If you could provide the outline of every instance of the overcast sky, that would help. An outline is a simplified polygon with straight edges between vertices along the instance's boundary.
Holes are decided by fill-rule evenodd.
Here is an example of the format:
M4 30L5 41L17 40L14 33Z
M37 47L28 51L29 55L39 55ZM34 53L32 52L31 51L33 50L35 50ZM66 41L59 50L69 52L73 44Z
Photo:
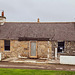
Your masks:
M75 0L0 0L0 14L2 9L3 10L5 11L5 16L7 19L7 21L15 21L30 22L36 22L38 17L39 19L40 17L40 21L42 22L46 22L61 21L75 21Z

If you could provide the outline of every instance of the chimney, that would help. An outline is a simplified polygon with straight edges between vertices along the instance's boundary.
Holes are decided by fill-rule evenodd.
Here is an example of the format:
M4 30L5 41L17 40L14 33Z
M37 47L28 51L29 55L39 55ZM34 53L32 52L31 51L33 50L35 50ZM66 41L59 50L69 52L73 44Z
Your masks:
M40 22L40 19L38 17L37 22Z
M1 12L0 21L0 25L4 25L5 21L6 21L6 17L4 15L4 11Z

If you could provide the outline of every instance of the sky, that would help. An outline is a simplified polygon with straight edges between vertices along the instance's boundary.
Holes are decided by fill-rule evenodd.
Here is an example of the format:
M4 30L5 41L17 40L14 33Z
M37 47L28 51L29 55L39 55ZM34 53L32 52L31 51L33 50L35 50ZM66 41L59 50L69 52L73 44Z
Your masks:
M16 22L16 21L19 22L36 22L38 17L40 20L40 22L75 22L75 0L0 0L0 14L2 9L3 11L4 9L5 17L6 17L6 21L13 22L11 21Z

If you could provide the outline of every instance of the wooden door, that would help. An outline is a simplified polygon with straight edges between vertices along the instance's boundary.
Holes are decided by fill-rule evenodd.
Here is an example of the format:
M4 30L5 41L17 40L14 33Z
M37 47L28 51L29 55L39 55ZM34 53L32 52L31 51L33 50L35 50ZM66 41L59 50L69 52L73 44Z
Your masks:
M37 42L35 41L31 41L30 44L30 58L37 58Z

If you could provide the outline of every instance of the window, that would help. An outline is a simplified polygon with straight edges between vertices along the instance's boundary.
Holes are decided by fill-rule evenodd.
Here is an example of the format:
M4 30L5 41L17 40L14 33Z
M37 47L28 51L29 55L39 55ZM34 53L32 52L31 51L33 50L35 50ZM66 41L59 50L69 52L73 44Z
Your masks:
M58 42L58 52L63 52L64 50L64 42Z
M5 47L5 51L10 51L10 40L5 40L4 43Z

